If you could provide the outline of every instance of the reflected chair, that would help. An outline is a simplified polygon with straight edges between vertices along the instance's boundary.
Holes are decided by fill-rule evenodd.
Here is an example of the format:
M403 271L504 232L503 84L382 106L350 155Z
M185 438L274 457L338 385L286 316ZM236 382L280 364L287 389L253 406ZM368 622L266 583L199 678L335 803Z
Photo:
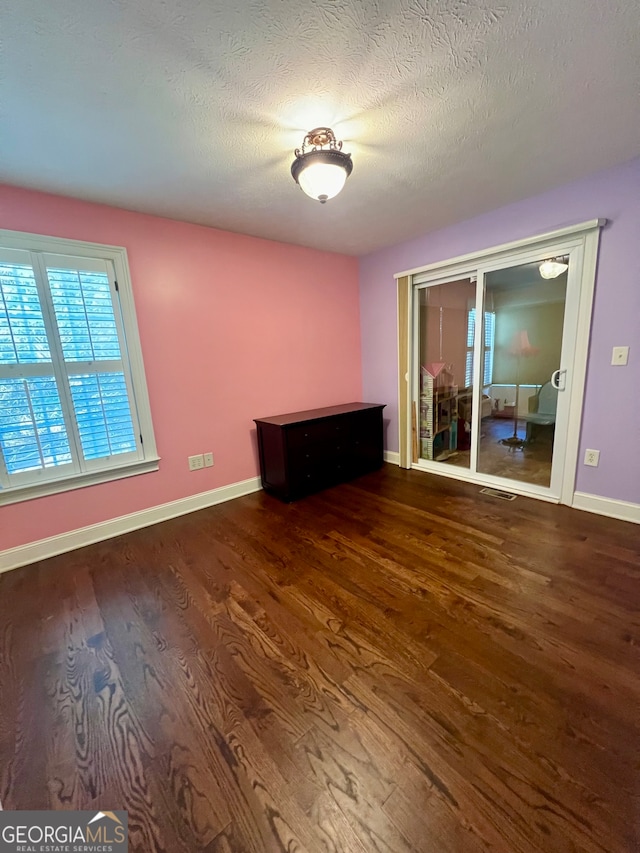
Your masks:
M536 394L529 398L529 412L524 417L526 425L526 442L528 443L535 440L536 431L541 427L555 427L558 392L556 388L552 385L551 381L547 381L539 390Z

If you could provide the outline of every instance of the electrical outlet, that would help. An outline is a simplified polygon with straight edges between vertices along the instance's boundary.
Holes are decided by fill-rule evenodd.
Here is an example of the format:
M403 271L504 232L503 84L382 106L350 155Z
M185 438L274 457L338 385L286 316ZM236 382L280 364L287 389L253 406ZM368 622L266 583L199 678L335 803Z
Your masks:
M617 366L624 366L628 364L628 360L629 346L616 346L618 347L613 347L612 354L611 364Z
M203 454L204 462L204 466L207 467L212 467L214 464L213 454L212 452L208 452Z
M204 468L204 459L202 454L201 454L188 457L188 465L190 471L200 470L200 469Z
M587 466L597 467L599 463L600 450L586 449L584 459L584 464Z

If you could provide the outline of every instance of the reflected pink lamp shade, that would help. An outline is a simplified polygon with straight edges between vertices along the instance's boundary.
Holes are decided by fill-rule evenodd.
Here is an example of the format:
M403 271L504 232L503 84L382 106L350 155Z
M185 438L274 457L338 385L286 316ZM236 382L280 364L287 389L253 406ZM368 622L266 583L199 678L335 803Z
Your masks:
M527 330L521 330L515 333L509 351L511 355L528 358L536 355L540 352L539 348L532 346L529 340Z

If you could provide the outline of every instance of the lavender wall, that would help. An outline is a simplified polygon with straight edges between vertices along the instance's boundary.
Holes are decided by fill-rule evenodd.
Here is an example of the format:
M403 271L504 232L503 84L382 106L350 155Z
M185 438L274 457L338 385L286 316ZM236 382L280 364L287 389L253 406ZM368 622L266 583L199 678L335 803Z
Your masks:
M387 449L398 450L397 392L396 290L394 273L596 218L609 220L601 235L579 460L587 447L601 450L599 468L587 468L579 463L576 490L607 498L640 503L640 158L629 163L405 243L370 254L360 260L361 325L364 399L387 403ZM628 367L611 367L611 348L615 345L630 345L630 354Z

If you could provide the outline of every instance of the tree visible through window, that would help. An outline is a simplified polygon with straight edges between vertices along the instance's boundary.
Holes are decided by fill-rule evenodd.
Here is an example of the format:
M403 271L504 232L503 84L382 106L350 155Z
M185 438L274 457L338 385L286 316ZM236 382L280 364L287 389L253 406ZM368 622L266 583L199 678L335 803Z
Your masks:
M109 258L81 257L13 248L0 249L0 486L3 491L86 474L145 460L144 444L114 265Z

